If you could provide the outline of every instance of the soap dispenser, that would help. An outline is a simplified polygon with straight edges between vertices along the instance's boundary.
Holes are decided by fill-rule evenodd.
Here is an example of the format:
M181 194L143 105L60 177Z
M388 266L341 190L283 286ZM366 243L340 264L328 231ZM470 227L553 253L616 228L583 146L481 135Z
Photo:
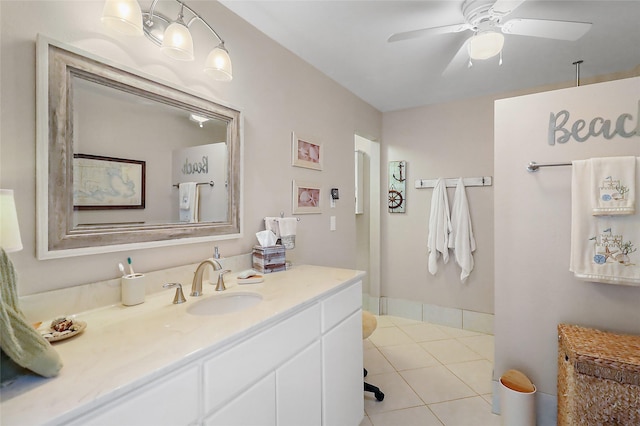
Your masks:
M220 259L220 255L219 251L218 246L215 246L214 249L214 253L213 258L216 259Z

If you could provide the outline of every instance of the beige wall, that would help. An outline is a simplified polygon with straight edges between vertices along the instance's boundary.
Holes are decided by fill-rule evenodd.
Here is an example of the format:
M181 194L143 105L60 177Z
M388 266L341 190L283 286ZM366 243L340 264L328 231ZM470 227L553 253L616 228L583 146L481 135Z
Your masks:
M638 123L638 103L640 99L640 77L503 100L496 103L495 166L495 301L495 319L496 353L494 379L512 367L519 369L529 376L543 394L556 395L557 323L569 323L626 333L640 334L640 288L579 281L569 271L571 212L571 167L544 168L534 174L524 170L529 162L562 162L603 156L640 155L640 134L628 139L617 137L609 140L595 136L580 144L572 140L564 144L549 145L547 141L549 113L564 110L571 112L571 123L579 117L588 121L597 116L614 120L622 113L632 114L631 123ZM553 417L539 424L553 424ZM553 414L555 408L547 406L547 412ZM553 397L548 403L556 403Z
M183 63L167 58L145 38L112 37L99 23L104 1L78 1L44 2L2 1L0 5L1 78L0 187L15 189L24 249L10 255L19 276L19 293L23 295L113 278L119 274L117 264L132 255L138 271L150 271L194 262L212 255L214 243L198 244L42 261L35 258L35 123L35 38L40 33L115 62L201 93L244 110L244 238L217 243L223 256L249 252L255 241L255 233L263 228L263 216L291 213L291 184L294 179L318 182L326 189L338 186L341 196L334 210L326 202L320 214L301 216L296 249L287 254L294 262L355 268L354 167L353 154L355 132L380 138L381 114L309 65L269 39L216 2L198 2L194 6L224 37L233 61L234 79L231 84L211 81L201 72L202 62L214 43L206 31L194 30L197 60L193 63ZM291 130L324 145L324 172L291 167ZM337 216L337 232L329 231L329 215ZM201 48L204 39L211 45Z
M494 102L499 99L555 90L575 86L575 79L563 83L453 102L384 113L383 118L383 142L381 148L382 187L381 224L382 255L381 296L486 313L494 313L494 250L496 259L504 254L499 247L494 247L494 187L469 187L467 193L477 248L474 254L475 269L463 285L459 279L459 267L451 262L441 267L435 277L427 272L427 238L432 189L414 189L414 180L442 177L464 177L494 175ZM387 163L396 160L408 160L407 214L388 214L386 203ZM585 85L640 75L640 65L633 69L582 80L580 84ZM454 188L449 188L448 193L450 205L453 199Z
M385 171L389 161L407 160L407 198L406 213L388 213L385 196L382 208L382 296L486 313L493 313L493 187L468 187L467 194L477 247L474 257L476 266L465 283L460 282L460 269L452 258L445 266L440 260L438 273L434 276L427 271L427 241L432 189L415 189L415 179L434 179L440 177L458 177L491 176L493 172L493 98L480 98L388 113L383 116L383 143L381 157L382 166ZM447 191L451 207L455 188L451 188ZM388 187L386 170L382 175L383 189Z

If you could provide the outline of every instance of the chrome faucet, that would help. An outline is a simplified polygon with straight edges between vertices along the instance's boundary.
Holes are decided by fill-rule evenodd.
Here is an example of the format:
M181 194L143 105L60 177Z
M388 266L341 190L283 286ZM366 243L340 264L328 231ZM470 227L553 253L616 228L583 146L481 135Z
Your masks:
M207 265L211 265L214 271L223 269L217 260L213 259L206 259L200 263L196 269L193 280L192 284L192 288L190 296L197 297L203 294L202 290L202 286L203 274L204 270Z

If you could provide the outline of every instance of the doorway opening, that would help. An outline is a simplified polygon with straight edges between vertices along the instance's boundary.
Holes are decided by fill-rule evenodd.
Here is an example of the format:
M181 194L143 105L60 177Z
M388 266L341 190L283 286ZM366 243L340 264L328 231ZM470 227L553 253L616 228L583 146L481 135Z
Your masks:
M367 271L367 275L363 280L363 309L376 314L380 313L380 189L380 143L355 134L355 160L356 209L354 213L356 217L356 269Z

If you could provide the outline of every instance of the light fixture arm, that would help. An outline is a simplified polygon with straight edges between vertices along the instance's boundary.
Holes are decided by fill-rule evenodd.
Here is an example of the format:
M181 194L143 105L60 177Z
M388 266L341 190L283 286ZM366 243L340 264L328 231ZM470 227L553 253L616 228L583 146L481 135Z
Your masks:
M146 23L149 27L153 26L154 24L153 19L155 11L155 8L159 0L153 0L148 13L148 17Z
M220 42L221 45L224 46L224 41L220 35L214 30L212 26L205 21L200 15L185 3L179 0L175 0L181 7L178 20L184 17L183 13L183 9L187 10L194 16L184 25L188 28L191 27L192 23L197 20L203 23L205 27L209 29ZM147 25L152 26L155 12L155 8L159 0L153 0L148 13Z

